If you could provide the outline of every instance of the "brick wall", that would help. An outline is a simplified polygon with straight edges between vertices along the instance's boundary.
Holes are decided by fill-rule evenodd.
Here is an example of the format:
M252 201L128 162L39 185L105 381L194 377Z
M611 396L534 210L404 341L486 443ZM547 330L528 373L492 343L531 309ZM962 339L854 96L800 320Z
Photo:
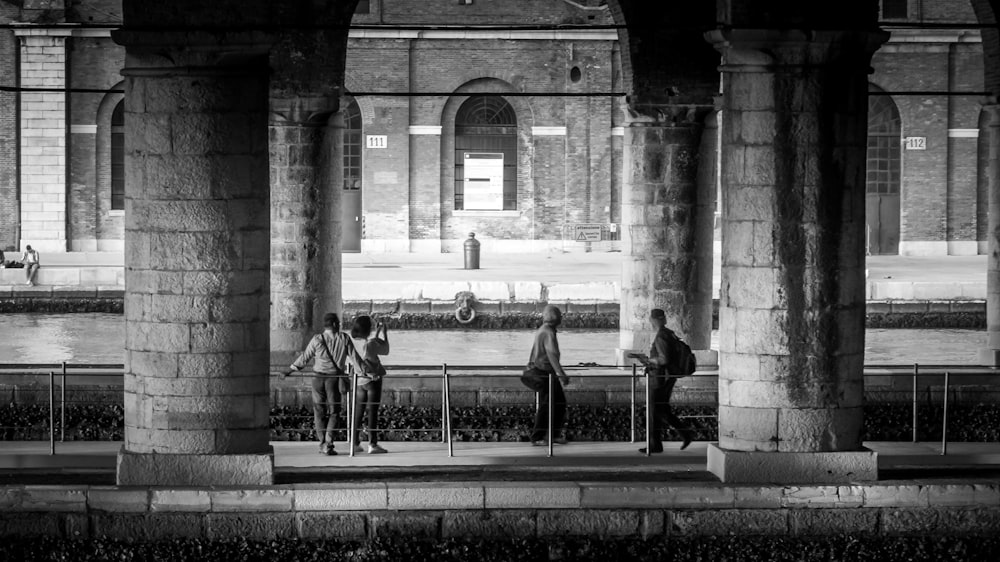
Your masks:
M107 240L122 241L124 232L122 215L111 213L110 204L110 124L111 110L122 97L121 93L88 93L79 92L71 95L69 116L71 120L69 184L67 207L69 215L68 231L71 251L93 251L118 248ZM117 45L108 37L77 37L69 42L70 83L73 88L103 90L112 89L122 81L120 70L124 64L124 48Z
M364 150L364 203L366 248L379 248L378 240L411 239L411 248L456 250L471 230L485 243L536 240L561 243L565 225L580 222L610 222L613 213L615 157L611 135L616 104L610 97L508 97L518 119L518 210L499 213L454 212L454 118L459 106L471 93L611 91L616 77L614 41L451 39L404 40L356 38L349 43L347 84L349 91L454 92L451 96L432 95L407 99L388 96L365 100L372 107L362 134L388 135L390 148ZM565 127L568 134L534 134L533 127ZM580 70L580 79L573 83L569 76L574 66ZM417 126L419 134L407 135L409 126ZM410 147L405 153L396 152L396 146ZM427 127L441 127L439 135Z
M902 150L902 167L900 239L902 253L974 253L978 251L977 241L983 240L986 202L980 180L981 159L978 155L976 134L981 100L979 96L911 95L892 95L900 113L903 137L926 137L926 150ZM895 40L881 48L874 57L872 82L888 91L930 92L974 92L983 90L982 44L949 42L957 38L957 32L950 31L933 40L910 31L896 31ZM942 22L950 12L951 22L964 17L965 13L953 5L952 11L936 10L933 17ZM924 19L932 17L925 11Z
M17 191L17 126L16 122L17 108L17 95L12 92L0 92L0 249L8 249L17 245L16 233L18 218ZM13 86L17 84L16 63L18 55L16 38L11 30L3 28L0 32L0 84ZM0 2L0 23L8 23L18 18L18 8L4 2Z

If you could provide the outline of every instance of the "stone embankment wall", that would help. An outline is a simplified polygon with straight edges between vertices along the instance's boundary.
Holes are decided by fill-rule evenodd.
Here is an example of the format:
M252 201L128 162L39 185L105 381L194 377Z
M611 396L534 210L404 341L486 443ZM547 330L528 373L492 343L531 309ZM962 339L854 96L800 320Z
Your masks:
M405 299L389 300L348 300L343 305L346 318L366 313L384 322L392 329L534 329L540 324L542 308L549 304L556 304L564 313L564 328L618 329L619 302L615 301L583 300L477 301L474 306L476 317L465 325L456 318L456 304L454 300ZM868 301L866 323L867 328L917 328L986 329L986 302L979 300L948 300L898 301ZM42 312L47 313L103 312L123 313L123 291L119 289L83 288L63 289L48 287L0 287L0 313ZM714 302L713 329L718 327L718 300Z
M713 483L617 483L531 482L306 484L247 489L107 487L101 486L0 486L0 536L43 536L76 539L98 537L127 540L154 540L190 538L266 540L281 538L362 540L380 537L448 538L453 537L513 538L534 537L631 537L737 535L793 536L848 535L991 535L1000 531L1000 485L931 483L838 486L736 486Z

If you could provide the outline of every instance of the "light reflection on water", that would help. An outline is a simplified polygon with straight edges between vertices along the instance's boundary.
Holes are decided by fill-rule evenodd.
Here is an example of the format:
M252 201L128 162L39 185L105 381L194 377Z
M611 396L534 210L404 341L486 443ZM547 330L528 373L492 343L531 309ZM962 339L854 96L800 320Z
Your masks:
M120 363L124 361L124 319L122 315L97 313L77 314L43 314L27 313L0 315L0 363ZM441 364L518 365L525 362L531 345L532 331L501 331L450 330L446 331L390 331L391 354L386 363L415 365L422 364L432 365ZM975 364L986 339L985 331L946 329L920 330L894 330L872 329L866 331L866 364L909 363L942 364ZM612 364L619 334L614 330L562 330L559 337L564 364L571 365L582 362ZM718 349L718 333L713 331L712 347Z

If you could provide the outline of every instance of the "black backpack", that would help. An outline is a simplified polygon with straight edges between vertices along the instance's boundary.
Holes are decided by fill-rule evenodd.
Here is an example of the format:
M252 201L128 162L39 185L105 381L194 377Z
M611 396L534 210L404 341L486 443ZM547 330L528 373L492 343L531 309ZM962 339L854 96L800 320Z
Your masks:
M692 375L696 371L697 367L696 359L689 345L674 334L670 336L670 352L669 363L667 366L667 372L668 376L678 378Z

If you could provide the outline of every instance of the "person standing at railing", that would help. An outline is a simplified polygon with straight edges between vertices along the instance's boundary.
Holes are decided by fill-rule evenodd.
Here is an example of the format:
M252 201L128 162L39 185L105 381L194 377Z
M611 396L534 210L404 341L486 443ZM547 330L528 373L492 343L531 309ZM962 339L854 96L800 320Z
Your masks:
M357 352L349 335L340 331L339 317L334 313L327 313L324 317L324 331L312 338L306 348L290 367L291 371L300 371L309 361L314 360L312 383L312 395L315 432L320 443L318 452L325 455L336 455L334 444L334 433L339 427L339 421L342 408L342 398L347 389L347 368L348 364L357 369L363 361Z
M387 327L381 323L376 323L374 336L372 337L372 320L367 314L356 318L351 329L351 335L363 360L361 365L363 370L358 372L358 386L355 398L353 442L355 446L355 453L363 450L360 444L360 428L363 414L367 412L368 454L383 454L388 452L378 444L378 413L382 392L382 382L386 372L379 356L390 354Z
M631 356L641 359L650 371L649 384L652 390L652 433L650 440L650 453L663 453L661 431L667 426L672 427L678 431L682 439L681 451L685 449L692 443L694 432L674 414L670 405L672 391L681 373L670 373L668 367L671 363L671 344L677 337L673 331L666 327L665 311L655 308L650 311L650 323L657 331L648 358L635 354ZM647 448L640 448L639 452L645 454Z
M538 393L538 405L531 441L534 446L547 446L546 437L551 437L554 443L566 444L565 426L567 403L563 387L571 383L561 364L557 335L557 328L561 323L562 314L559 308L553 305L547 305L543 311L543 324L535 334L528 365L528 371L532 371L541 375L539 382L534 388ZM552 399L553 403L552 428L548 428L549 388L548 376L555 375L559 377L552 382Z

